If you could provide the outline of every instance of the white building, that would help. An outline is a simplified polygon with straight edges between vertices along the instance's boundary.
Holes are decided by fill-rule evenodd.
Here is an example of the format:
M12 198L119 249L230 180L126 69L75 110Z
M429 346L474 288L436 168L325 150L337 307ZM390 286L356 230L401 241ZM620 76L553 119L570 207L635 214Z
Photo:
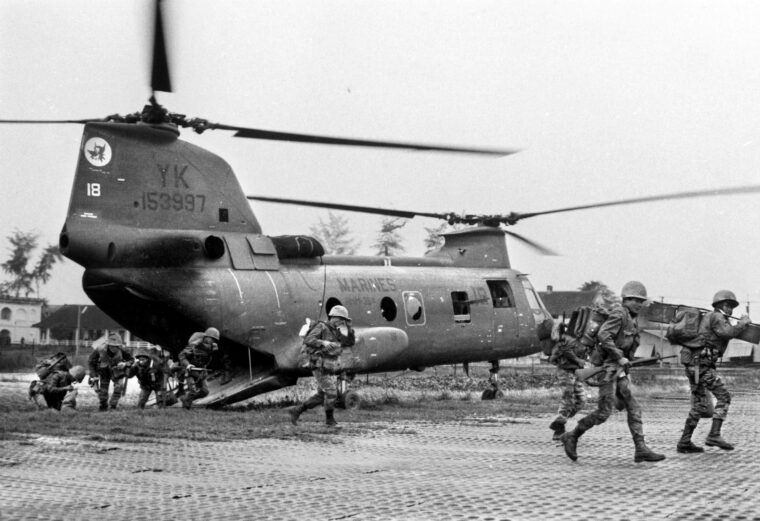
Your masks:
M28 343L39 343L40 335L39 329L32 326L41 320L42 308L44 301L40 299L24 298L0 297L0 345Z

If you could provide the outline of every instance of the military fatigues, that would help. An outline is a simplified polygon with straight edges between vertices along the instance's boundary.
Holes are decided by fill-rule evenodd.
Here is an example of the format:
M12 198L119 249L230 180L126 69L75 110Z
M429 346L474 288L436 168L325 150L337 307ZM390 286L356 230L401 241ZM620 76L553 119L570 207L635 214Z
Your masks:
M709 412L711 399L707 391L713 394L717 400L712 417L714 421L713 431L717 430L716 436L720 437L720 426L727 416L732 397L716 371L716 363L723 355L730 339L735 338L741 334L746 327L746 324L731 325L726 315L720 311L716 310L704 315L700 322L697 344L698 348L683 347L681 351L681 362L684 366L689 383L692 396L692 405L687 418L682 438L679 442L679 451L686 452L683 448L692 448L687 452L702 452L691 444L691 436L701 418L710 417ZM724 450L729 450L734 447L722 440ZM708 445L712 445L708 436Z
M329 426L334 424L334 409L337 396L337 383L335 373L335 367L342 348L353 346L355 342L354 330L349 327L348 335L343 335L339 328L328 322L320 322L304 337L304 344L311 358L310 366L314 377L317 389L316 393L295 409L293 413L296 419L303 411L323 405ZM340 345L339 349L326 348L322 342L331 342Z
M554 439L558 439L565 431L566 422L585 406L586 396L582 381L575 376L575 371L584 367L588 354L588 348L578 340L566 335L554 347L549 361L557 366L556 380L557 384L562 390L562 394L558 410L558 414L554 421L550 424L550 428L555 432Z
M60 410L65 405L72 408L76 408L76 399L77 391L71 387L77 380L70 374L68 370L61 368L55 368L42 382L42 394L48 407Z
M632 393L629 377L619 362L623 357L631 361L639 343L639 333L636 319L624 305L616 305L600 328L597 336L598 345L591 358L593 364L605 368L605 378L599 388L597 409L580 420L574 430L562 436L566 452L571 459L575 459L575 446L579 437L593 426L602 424L607 420L616 405L621 410L626 408L628 425L636 448L634 459L638 461L658 461L665 457L649 450L644 441L643 425L641 408Z
M197 344L191 344L181 351L179 355L179 360L181 365L185 371L185 392L182 397L183 406L189 409L194 400L205 397L209 394L207 383L208 372L207 369L211 363L213 358L218 351L218 345L214 342L210 346L201 342ZM194 365L194 368L189 369L187 368Z
M164 385L164 369L162 364L152 356L148 356L148 362L144 366L139 359L129 369L128 376L136 376L140 387L140 393L137 404L140 409L144 408L152 392L156 392L156 403L161 406L165 403L166 395Z
M134 360L132 355L121 347L112 345L100 347L94 350L90 356L88 362L90 373L90 378L96 377L100 380L96 391L98 395L100 410L105 410L110 406L112 410L116 408L126 386L128 368ZM109 400L109 382L113 382L113 391Z

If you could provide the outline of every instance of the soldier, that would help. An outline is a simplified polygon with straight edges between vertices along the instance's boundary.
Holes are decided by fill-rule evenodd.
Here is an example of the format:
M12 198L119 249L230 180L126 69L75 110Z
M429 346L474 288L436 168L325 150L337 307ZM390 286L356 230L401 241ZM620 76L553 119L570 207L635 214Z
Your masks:
M563 389L557 416L548 427L555 432L552 439L556 441L565 433L565 426L568 419L572 417L585 406L585 392L582 382L575 375L575 371L584 367L588 354L589 348L580 341L568 335L562 335L561 339L554 348L549 361L557 366L557 375L558 385Z
M212 361L213 357L218 355L219 349L217 343L221 337L217 328L209 327L203 334L202 340L197 343L190 343L179 355L179 361L184 370L184 379L185 391L181 399L184 408L190 409L194 400L207 396L209 392L206 380L208 375L207 370Z
M731 325L728 319L738 305L737 297L730 290L721 290L716 293L713 299L713 311L705 314L700 320L696 348L683 347L681 351L681 360L688 378L692 395L692 406L687 418L681 438L677 444L677 452L682 453L697 453L704 452L704 448L696 445L691 441L691 437L701 417L709 417L707 400L712 399L706 394L709 390L717 399L712 418L712 426L704 444L714 446L724 450L733 450L734 446L721 436L721 427L726 418L731 400L731 395L716 372L716 361L723 356L729 340L740 335L750 323L750 318L744 314L735 325Z
M134 360L133 356L123 347L122 339L118 333L110 333L106 345L93 350L88 360L90 372L90 384L96 390L99 400L99 411L106 411L110 405L110 409L116 409L119 401L126 388L127 370ZM113 391L109 400L109 383L113 381Z
M137 404L140 409L144 409L147 402L152 392L155 392L157 404L162 407L165 405L172 405L166 403L166 395L164 385L164 369L163 364L150 354L147 349L141 348L135 356L136 362L129 368L128 377L136 376L140 387L140 393ZM177 403L175 398L173 403Z
M325 412L327 425L333 427L337 426L334 416L334 409L337 396L337 384L336 379L333 375L337 367L337 360L343 348L353 346L355 342L355 336L347 309L341 305L335 305L328 313L329 322L319 322L309 331L304 339L304 344L311 359L310 365L318 391L303 403L288 410L292 424L297 425L299 416L306 410L323 405ZM341 326L347 327L346 335L341 332Z
M62 405L75 410L76 404L77 391L73 384L76 383L81 383L86 373L84 367L80 366L75 366L68 370L64 364L58 364L52 368L50 373L41 383L41 393L45 400L48 407L61 411Z
M627 372L639 342L638 326L636 318L647 299L646 287L639 281L630 281L624 285L621 292L622 304L615 306L601 326L597 335L598 342L596 350L591 358L592 363L605 368L605 378L600 386L597 409L580 420L575 429L562 435L560 440L563 444L566 455L573 461L578 460L576 451L578 439L593 426L603 424L610 415L616 401L627 410L627 422L635 445L634 462L665 460L665 455L653 452L645 445L641 408L633 396Z

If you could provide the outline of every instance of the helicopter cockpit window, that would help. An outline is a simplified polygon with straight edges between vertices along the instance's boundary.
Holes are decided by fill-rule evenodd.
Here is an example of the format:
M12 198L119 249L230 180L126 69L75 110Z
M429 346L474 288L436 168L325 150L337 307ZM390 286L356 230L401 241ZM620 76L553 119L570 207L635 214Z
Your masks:
M522 279L522 284L524 288L527 300L530 307L534 312L544 312L544 307L531 284L527 279Z
M514 301L513 294L508 282L505 280L488 280L487 282L491 295L494 308L510 308L515 306Z
M467 323L471 322L470 305L467 292L459 291L455 291L451 293L455 322L458 323Z
M416 325L425 325L426 320L422 295L419 291L404 291L402 295L405 311L407 324L411 326Z

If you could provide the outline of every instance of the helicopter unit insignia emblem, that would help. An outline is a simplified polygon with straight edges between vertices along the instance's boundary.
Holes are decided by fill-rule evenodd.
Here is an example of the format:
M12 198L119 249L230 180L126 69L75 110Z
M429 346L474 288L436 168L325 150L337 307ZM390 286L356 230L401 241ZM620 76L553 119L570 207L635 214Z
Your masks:
M85 144L83 152L88 162L94 166L99 167L104 167L111 161L112 155L111 147L107 141L100 137L91 137Z

